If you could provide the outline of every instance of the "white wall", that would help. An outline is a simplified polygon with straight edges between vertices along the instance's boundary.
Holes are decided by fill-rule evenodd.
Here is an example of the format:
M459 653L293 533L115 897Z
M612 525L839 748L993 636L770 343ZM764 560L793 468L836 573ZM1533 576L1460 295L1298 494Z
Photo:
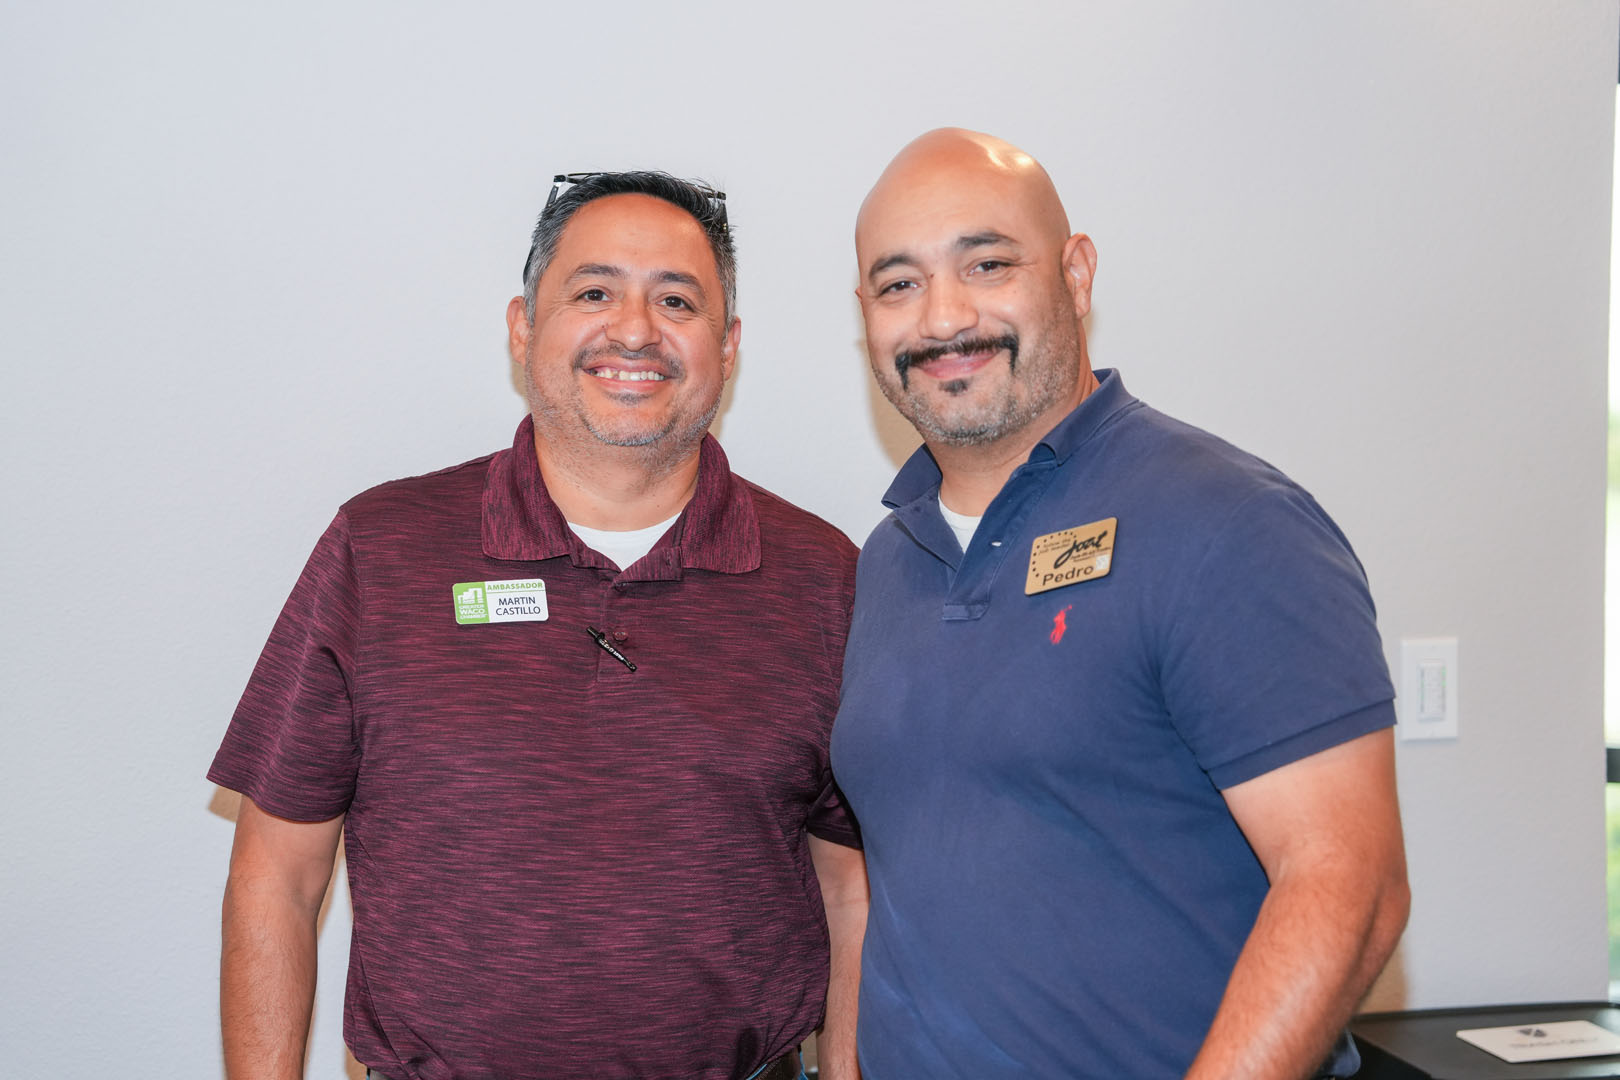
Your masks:
M1410 930L1379 1006L1603 997L1606 982L1600 700L1607 264L1618 19L1614 1L1151 4L811 5L317 4L10 5L0 23L0 347L5 353L3 563L12 583L0 659L6 782L0 786L0 1036L6 1076L216 1078L217 906L232 827L203 773L264 636L313 541L341 499L382 479L428 470L504 446L521 411L504 351L502 319L550 173L603 167L658 166L726 186L743 258L744 357L720 432L738 468L864 538L893 465L915 440L874 397L861 353L850 236L854 208L888 156L921 129L952 122L1002 133L1042 157L1102 255L1093 327L1096 362L1121 367L1138 395L1271 458L1313 489L1355 540L1372 578L1386 638L1456 633L1463 644L1461 740L1401 747L1400 770L1416 899ZM346 915L332 913L311 1075L342 1076L338 1005Z

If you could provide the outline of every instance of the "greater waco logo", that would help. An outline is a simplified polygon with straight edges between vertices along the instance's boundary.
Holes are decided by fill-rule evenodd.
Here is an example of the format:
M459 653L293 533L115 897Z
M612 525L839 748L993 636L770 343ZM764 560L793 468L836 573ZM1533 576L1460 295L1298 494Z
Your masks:
M457 583L452 586L456 623L464 625L526 621L544 621L549 617L544 581L539 579L518 579L514 580Z

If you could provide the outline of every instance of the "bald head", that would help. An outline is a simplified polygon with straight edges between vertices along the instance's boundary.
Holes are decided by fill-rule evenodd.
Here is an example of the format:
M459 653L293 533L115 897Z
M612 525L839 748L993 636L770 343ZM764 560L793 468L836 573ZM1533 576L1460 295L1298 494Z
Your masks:
M990 447L998 455L1043 435L1093 388L1082 322L1088 312L1096 252L1085 235L1070 235L1068 219L1050 177L1032 156L996 137L959 129L939 129L910 142L889 164L861 206L856 227L860 298L870 358L880 388L936 450Z
M894 215L926 205L996 202L1021 208L1039 230L1039 238L1059 251L1069 235L1069 223L1060 199L1046 171L1032 156L998 137L957 128L940 128L924 134L905 146L888 165L862 204L856 223L856 241L864 272L868 269L863 238L886 225Z

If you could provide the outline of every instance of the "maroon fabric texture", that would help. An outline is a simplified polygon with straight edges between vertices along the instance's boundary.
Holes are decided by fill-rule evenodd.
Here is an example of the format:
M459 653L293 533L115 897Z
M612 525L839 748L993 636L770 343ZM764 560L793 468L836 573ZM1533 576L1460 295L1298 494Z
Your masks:
M832 784L827 750L852 595L855 549L837 529L731 474L717 442L703 442L697 493L675 525L642 560L621 573L577 539L545 493L526 419L511 450L427 476L381 485L346 503L314 551L265 648L208 776L282 817L309 822L342 814L355 919L343 1030L359 1060L401 1080L515 1080L522 1077L742 1077L803 1039L821 1021L828 964L827 935L806 834L858 846L857 833ZM545 580L548 621L461 626L454 621L453 583L532 577ZM586 625L605 630L638 666L634 674L591 640Z

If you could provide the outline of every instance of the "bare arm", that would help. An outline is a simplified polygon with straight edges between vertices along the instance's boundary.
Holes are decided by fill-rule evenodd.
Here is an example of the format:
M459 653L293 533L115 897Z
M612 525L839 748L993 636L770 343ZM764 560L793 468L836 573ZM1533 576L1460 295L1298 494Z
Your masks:
M317 917L332 873L343 817L313 824L288 821L269 814L244 795L238 820L224 900L221 976L221 1013L226 1071L229 1080L296 1080L302 1076L315 986Z
M864 857L862 851L812 837L808 840L826 911L831 947L831 964L825 1022L817 1044L820 1075L828 1080L859 1080L855 1038L858 1003L861 949L866 925L869 893Z
M1208 1035L1187 1080L1301 1080L1322 1064L1333 1042L1393 950L1406 923L1409 895L1395 785L1392 734L1386 729L1355 739L1225 790L1226 802L1270 879L1270 889L1233 972Z

